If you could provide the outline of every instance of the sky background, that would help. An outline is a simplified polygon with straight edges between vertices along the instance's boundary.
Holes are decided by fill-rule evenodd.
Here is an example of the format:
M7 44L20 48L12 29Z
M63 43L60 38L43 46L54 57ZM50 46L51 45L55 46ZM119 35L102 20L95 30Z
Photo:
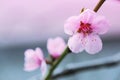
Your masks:
M49 37L62 36L66 37L68 35L64 34L64 28L63 30L64 23L67 18L71 16L78 15L83 7L93 9L97 3L99 1L97 0L0 0L0 44L1 44L0 46L17 45L27 43L38 42L42 42L48 39ZM110 29L108 33L102 36L106 39L111 38L115 38L120 36L120 2L116 0L107 0L98 12L98 14L106 16L106 18L109 20L110 26L111 24Z

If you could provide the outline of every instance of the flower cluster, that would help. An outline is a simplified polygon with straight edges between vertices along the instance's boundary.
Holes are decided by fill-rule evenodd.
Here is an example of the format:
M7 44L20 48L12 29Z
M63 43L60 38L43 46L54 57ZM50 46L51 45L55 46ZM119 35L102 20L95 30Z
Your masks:
M74 53L79 53L83 51L84 50L90 54L94 54L100 52L102 48L102 41L99 36L100 35L104 34L108 31L109 25L105 17L104 16L100 16L96 13L93 11L89 9L86 9L80 14L76 16L73 16L66 20L65 24L64 25L64 29L65 33L71 36L68 41L68 44L66 45L65 41L60 37L53 39L52 38L48 39L47 44L47 48L50 55L55 60L59 58L58 64L54 64L52 68L52 70L54 70L61 60L66 54L66 51L64 55L63 51L64 52L65 49L68 45L68 49L69 49ZM25 51L25 59L24 70L26 71L30 71L34 70L38 68L40 68L42 73L42 76L46 76L45 75L47 71L47 65L46 60L43 54L44 54L41 49L42 48L36 48L35 50L29 49ZM50 77L52 73L51 71L50 73L46 78L45 80L49 80ZM62 54L63 53L63 56L61 56Z
M43 54L44 54L42 50L40 49L42 48L36 48L35 50L29 49L25 51L25 57L24 70L27 71L32 71L40 67L42 74L43 77L46 73L47 71L46 59L45 59ZM53 38L48 39L47 46L48 51L51 56L56 59L57 58L61 55L64 50L66 46L65 42L62 38L58 37L54 39L51 39Z

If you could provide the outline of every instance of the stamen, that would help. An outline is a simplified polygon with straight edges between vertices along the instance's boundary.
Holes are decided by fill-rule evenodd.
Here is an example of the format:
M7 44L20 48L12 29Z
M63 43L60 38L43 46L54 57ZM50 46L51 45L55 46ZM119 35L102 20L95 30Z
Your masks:
M91 24L89 23L84 23L81 21L80 23L80 27L77 32L79 33L83 33L84 35L92 33L92 31Z

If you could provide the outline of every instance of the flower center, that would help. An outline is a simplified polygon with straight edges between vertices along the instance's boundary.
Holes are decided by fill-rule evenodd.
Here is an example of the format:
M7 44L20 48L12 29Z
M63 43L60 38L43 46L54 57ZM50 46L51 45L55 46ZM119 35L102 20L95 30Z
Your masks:
M87 34L93 33L92 32L91 24L89 23L83 23L81 20L80 25L80 27L77 32L80 33L82 33L86 35Z

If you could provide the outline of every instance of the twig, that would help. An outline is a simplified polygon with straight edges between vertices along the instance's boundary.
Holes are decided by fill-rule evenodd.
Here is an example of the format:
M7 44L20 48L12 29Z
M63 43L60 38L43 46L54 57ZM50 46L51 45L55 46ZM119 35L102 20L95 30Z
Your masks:
M57 72L56 75L52 76L54 77L51 77L55 79L59 77L68 76L74 74L78 72L86 71L87 70L96 69L104 67L111 67L116 65L119 64L120 60L120 53L116 54L112 56L98 59L85 62L79 63L74 63L68 64L65 68L65 69L59 71L61 72Z
M96 6L95 5L94 11L97 12L102 5L106 0L100 0Z
M69 48L67 47L61 56L54 62L52 67L50 69L48 74L45 79L46 80L50 80L52 74L54 70L59 64L67 54L71 52Z

